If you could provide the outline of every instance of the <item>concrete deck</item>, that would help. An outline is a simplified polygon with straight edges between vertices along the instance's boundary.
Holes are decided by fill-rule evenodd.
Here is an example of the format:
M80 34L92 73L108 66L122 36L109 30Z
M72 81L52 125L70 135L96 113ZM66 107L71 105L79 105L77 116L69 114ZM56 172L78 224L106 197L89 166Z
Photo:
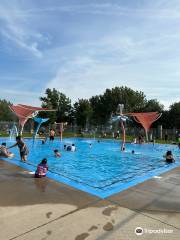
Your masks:
M95 240L123 240L146 239L168 239L166 240L180 239L180 168L177 168L167 173L161 175L162 178L154 178L120 193L112 196L104 200L72 188L66 185L58 183L46 178L40 179L34 179L27 171L3 161L0 161L0 240L8 240L12 239L23 240ZM154 230L169 231L171 233L145 233L139 237L135 233L135 227L142 227L144 232Z

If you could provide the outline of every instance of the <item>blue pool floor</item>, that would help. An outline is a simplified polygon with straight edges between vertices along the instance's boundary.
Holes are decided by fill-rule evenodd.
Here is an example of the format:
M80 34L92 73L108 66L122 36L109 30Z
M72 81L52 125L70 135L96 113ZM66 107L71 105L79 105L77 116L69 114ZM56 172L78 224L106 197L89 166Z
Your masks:
M151 171L147 174L145 176L139 177L129 182L122 184L121 183L116 185L113 189L109 190L107 190L95 189L91 187L84 184L79 183L72 180L64 177L59 174L49 171L48 172L46 176L51 179L64 184L69 185L69 186L88 193L94 195L103 199L127 189L145 181L150 179L155 176L157 176L161 174L171 170L179 166L180 166L180 165L175 163L175 164L165 166L163 168ZM23 163L17 160L15 160L5 159L5 161L18 166L29 171L34 172L36 168L32 165L29 163Z
M180 165L178 161L172 164L161 164L156 167L152 166L152 168L146 172L138 176L132 177L125 181L118 176L109 173L111 178L107 180L102 178L104 172L99 174L102 174L101 178L97 182L98 176L98 171L94 177L96 181L89 180L88 176L82 175L82 165L75 166L75 168L79 168L71 175L71 172L66 174L62 171L58 171L59 167L62 169L63 160L56 167L52 166L48 172L47 177L56 181L62 183L66 184L72 187L96 196L102 198L106 198L112 195L120 192L134 186L147 180L152 178L153 176L157 176L170 170ZM29 171L33 172L36 170L36 166L39 160L39 156L31 156L26 164L19 161L18 157L13 159L3 159L10 163L21 167ZM81 146L85 146L91 142L94 144L95 152L90 152L91 150L85 148L85 153L90 154L90 156L96 156L98 159L99 153L95 146L96 143L91 140L79 139L81 140L70 139L66 139L65 143L67 142L76 141L76 145L79 146L78 150L81 154ZM110 153L112 158L114 156L116 157L121 154L115 149L118 147L117 143L110 140L103 143L102 141L102 145L96 145L99 146L109 149L108 156ZM157 156L157 160L161 154L168 148L166 147L157 145L158 151L155 152L153 157ZM71 156L71 161L75 161L82 156L81 155L67 155L64 153L66 162L69 160L66 157L70 158ZM147 158L143 156L144 163L148 163L148 167L154 163L154 157L151 164L149 164ZM54 146L50 146L51 150L58 147L55 142ZM107 157L104 151L104 155L100 154L100 158ZM50 158L50 164L54 164L54 160ZM102 169L102 171L105 171L105 175L107 174L106 169ZM137 155L136 160L142 157ZM116 150L114 154L111 149L112 149ZM144 167L143 165L140 165L140 169ZM127 162L129 160L125 154ZM134 161L133 163L134 165L138 162ZM162 147L162 153L158 150L160 149L160 151ZM16 148L17 157L18 156L18 152ZM82 152L82 155L84 158L84 152ZM130 151L132 147L129 145ZM94 172L90 172L91 176ZM37 145L39 150L40 145ZM128 154L132 159L131 154ZM117 157L117 162L120 161ZM147 150L147 157L149 153ZM158 160L160 164L162 161ZM90 171L91 167L87 170ZM102 180L103 184L100 184ZM124 156L119 156L122 158ZM127 164L132 164L131 162ZM116 169L118 167L115 165ZM121 174L123 175L123 171ZM56 143L59 144L59 142ZM107 162L104 163L107 164ZM73 163L70 164L73 165ZM84 166L87 167L87 165Z

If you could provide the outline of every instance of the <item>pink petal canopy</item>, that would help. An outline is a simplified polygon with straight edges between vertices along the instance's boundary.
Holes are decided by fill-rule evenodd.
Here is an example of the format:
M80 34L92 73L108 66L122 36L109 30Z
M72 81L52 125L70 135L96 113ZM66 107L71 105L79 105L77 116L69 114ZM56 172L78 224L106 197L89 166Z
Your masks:
M139 123L143 126L145 130L149 130L150 126L151 128L152 123L159 119L160 118L162 114L157 112L149 112L145 113L128 113L124 115L133 116L134 120Z
M12 112L14 112L17 117L18 117L20 125L23 127L26 122L29 118L32 118L36 111L51 111L46 108L42 108L36 107L20 104L16 105L13 105L9 106Z

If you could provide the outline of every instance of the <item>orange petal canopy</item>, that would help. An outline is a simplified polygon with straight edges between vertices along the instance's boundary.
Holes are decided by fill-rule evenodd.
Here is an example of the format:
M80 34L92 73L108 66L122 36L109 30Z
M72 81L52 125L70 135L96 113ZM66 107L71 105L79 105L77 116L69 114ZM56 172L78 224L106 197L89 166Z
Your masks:
M28 119L34 117L35 113L39 111L52 111L54 110L49 110L46 108L42 108L25 105L20 104L16 105L12 105L8 107L10 108L12 112L14 112L17 117L18 117L20 125L23 126L24 126L24 125Z
M19 106L26 109L37 111L53 111L55 110L50 110L47 108L43 108L30 106L28 105L19 104L16 106Z
M157 112L148 112L146 113L127 113L124 115L132 116L136 122L140 123L144 128L146 130L147 130L151 127L152 123L159 119L160 118L162 114Z

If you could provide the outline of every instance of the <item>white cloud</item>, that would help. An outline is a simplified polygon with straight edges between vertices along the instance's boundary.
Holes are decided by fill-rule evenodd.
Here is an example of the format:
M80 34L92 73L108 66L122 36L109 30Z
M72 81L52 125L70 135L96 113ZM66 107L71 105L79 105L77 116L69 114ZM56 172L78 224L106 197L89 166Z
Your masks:
M93 42L82 43L77 45L72 45L62 51L62 49L56 49L56 56L63 55L67 57L62 64L57 65L57 70L55 76L45 87L56 88L65 93L74 100L81 98L88 98L96 94L100 94L107 88L112 88L110 87L125 85L134 89L142 90L147 94L149 98L154 98L166 100L167 94L165 93L165 89L173 90L174 86L168 81L172 76L172 72L174 69L178 69L178 65L165 58L161 58L161 54L167 51L168 46L161 44L162 36L140 39L134 39L127 35L119 34L115 34L110 36L104 37ZM171 40L175 37L167 34L165 36L167 42ZM177 77L173 77L173 82L178 85ZM161 87L166 86L161 95ZM177 41L180 36L176 34ZM157 87L158 91L154 91Z
M174 0L170 1L164 0L140 1L128 5L125 1L110 1L102 3L95 1L81 3L76 0L77 4L69 4L68 1L46 1L41 6L38 1L13 1L15 4L5 1L0 2L0 32L8 41L6 47L11 40L18 48L12 47L12 52L18 54L19 49L33 56L27 64L24 64L26 70L21 74L21 66L17 75L22 77L22 81L33 77L40 80L50 78L48 83L44 80L44 89L48 87L54 87L65 93L74 100L81 98L88 98L93 95L102 93L106 88L110 88L116 86L126 85L131 88L144 91L148 98L156 98L161 101L166 105L174 99L178 99L177 90L180 86L179 79L179 72L180 52L179 47L180 35L179 30L180 10L180 1ZM21 88L22 84L18 83L17 86L12 86L13 89ZM18 97L18 94L14 93L17 99L22 100L26 96ZM6 92L10 98L12 93ZM32 96L32 100L35 99L36 94ZM31 94L27 94L28 98L31 98Z
M43 41L47 41L47 37L43 37L42 34L39 33L35 31L30 27L30 23L31 19L26 15L26 11L25 10L20 8L20 7L17 3L16 5L10 4L4 4L1 1L0 6L0 20L1 22L0 27L0 32L2 36L15 43L18 47L23 49L29 52L35 56L39 58L41 58L43 54L42 53L39 47L39 43L42 43ZM23 14L17 14L20 10Z
M107 3L103 2L99 3L89 3L85 2L84 4L80 4L76 2L75 4L70 4L66 3L57 4L54 6L52 1L52 5L46 7L42 6L34 8L33 7L25 11L28 16L32 16L38 14L48 14L52 12L56 14L57 12L82 14L105 15L109 15L126 17L128 16L141 18L144 17L148 18L167 19L180 19L180 13L179 11L180 5L179 1L174 0L168 1L160 1L152 0L149 2L141 3L140 7L123 6L122 3L111 1ZM24 16L24 11L20 10L15 11L15 14L19 16Z
M3 90L1 93L1 99L5 99L13 103L14 104L27 104L31 105L40 106L41 104L39 98L39 93L30 91L13 90L9 89L10 90L6 89L8 90Z

